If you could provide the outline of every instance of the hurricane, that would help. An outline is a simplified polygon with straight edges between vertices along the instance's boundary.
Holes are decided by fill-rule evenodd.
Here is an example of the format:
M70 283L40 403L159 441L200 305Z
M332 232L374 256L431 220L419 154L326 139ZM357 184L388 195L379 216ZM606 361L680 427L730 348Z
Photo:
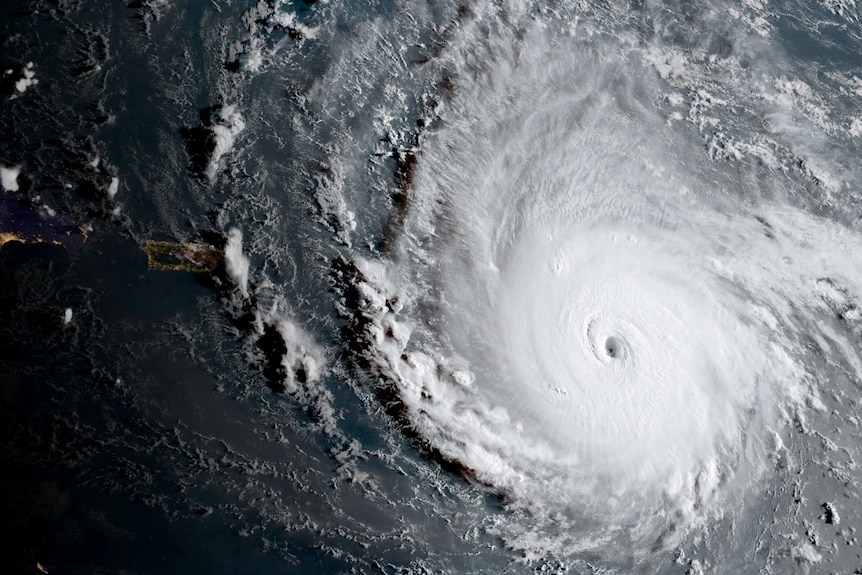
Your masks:
M784 437L802 408L818 401L822 361L854 365L857 359L827 316L856 317L847 295L860 289L860 236L850 228L810 211L793 198L806 192L782 167L732 156L723 164L690 125L681 129L683 95L667 82L669 62L635 35L579 23L539 20L526 5L493 6L460 26L461 45L446 47L446 92L417 145L393 239L382 258L358 259L363 299L365 357L397 392L410 425L435 452L530 519L499 528L512 546L566 555L577 550L617 556L626 548L637 558L678 543L681 537L760 489L782 455ZM739 101L765 98L756 72L744 78L725 76L715 87ZM766 119L761 130L741 137L795 143ZM719 98L696 86L687 97L715 103ZM734 60L747 58L744 36Z

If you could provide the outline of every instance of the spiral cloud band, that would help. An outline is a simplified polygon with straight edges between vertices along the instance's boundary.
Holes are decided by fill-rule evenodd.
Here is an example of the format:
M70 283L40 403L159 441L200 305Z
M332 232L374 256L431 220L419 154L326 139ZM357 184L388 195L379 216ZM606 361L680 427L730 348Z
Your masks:
M441 111L441 125L423 141L406 218L393 254L381 262L358 260L368 335L367 358L396 388L413 427L442 457L460 463L474 479L503 495L531 518L503 533L511 544L535 548L596 548L618 537L635 543L638 550L666 544L707 515L719 512L731 494L743 494L769 470L772 455L796 407L817 402L816 382L806 370L812 359L805 337L835 301L859 290L859 238L847 229L791 205L763 199L749 180L714 162L692 133L669 123L660 108L662 85L643 58L619 40L604 40L587 47L548 39L547 30L494 31L480 70L457 77L451 101ZM476 58L477 54L455 47L452 60Z

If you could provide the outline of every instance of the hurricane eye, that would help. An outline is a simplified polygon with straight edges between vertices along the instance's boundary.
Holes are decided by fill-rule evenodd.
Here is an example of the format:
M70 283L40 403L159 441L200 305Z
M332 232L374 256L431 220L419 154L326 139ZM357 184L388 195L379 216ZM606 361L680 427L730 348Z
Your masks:
M606 355L610 358L615 359L619 357L621 353L621 342L617 338L613 337L608 337L605 343L605 351Z

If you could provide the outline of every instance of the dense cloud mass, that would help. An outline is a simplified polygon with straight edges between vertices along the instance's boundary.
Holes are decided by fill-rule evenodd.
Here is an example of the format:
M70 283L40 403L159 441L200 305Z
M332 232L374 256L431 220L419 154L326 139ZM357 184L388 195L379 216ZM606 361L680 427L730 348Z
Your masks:
M662 90L643 51L617 39L601 38L587 44L555 35L555 28L526 23L522 28L491 30L482 74L457 76L454 97L440 113L442 127L424 141L413 181L410 211L394 253L368 283L391 299L397 295L404 311L377 311L369 351L399 391L416 429L443 455L464 465L478 480L530 510L541 546L564 552L578 547L601 548L618 555L617 538L628 542L636 554L675 543L680 535L760 484L798 407L817 402L816 364L806 343L823 312L822 277L856 293L862 286L858 263L862 250L859 235L787 202L766 201L761 190L736 174L702 170L711 161L706 150L693 144L691 134L666 120ZM721 86L732 95L749 84ZM831 361L853 361L838 352Z

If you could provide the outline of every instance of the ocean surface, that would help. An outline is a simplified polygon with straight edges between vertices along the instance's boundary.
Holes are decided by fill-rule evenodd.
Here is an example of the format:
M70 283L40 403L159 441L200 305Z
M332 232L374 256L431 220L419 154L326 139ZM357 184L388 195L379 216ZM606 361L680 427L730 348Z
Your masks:
M8 0L0 11L0 503L8 573L661 573L851 573L861 570L862 390L862 7L853 0L368 2L352 0L135 0Z

